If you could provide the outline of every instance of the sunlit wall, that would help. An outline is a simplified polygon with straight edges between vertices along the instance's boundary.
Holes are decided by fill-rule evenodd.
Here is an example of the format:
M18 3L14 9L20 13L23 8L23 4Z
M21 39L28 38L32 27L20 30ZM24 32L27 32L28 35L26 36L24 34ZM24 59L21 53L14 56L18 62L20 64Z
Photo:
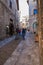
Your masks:
M24 19L23 18L23 16L29 16L29 7L27 3L27 0L19 0L19 6L20 16L20 20Z

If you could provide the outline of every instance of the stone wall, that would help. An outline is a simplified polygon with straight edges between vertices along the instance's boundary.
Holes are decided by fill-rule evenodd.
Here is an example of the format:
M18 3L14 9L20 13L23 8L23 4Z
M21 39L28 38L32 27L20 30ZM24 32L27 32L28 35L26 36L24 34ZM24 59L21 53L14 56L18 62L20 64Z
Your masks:
M3 31L4 25L3 26L4 23L4 9L1 3L0 4L0 37L4 36L4 29ZM3 32L3 36L2 34Z
M15 22L15 17L13 13L2 3L0 3L0 39L4 39L6 36L6 32L5 28L6 30L6 25L9 25L10 19L10 17L13 21L14 25L15 28L15 24L16 20Z
M37 23L37 15L35 14L34 16L34 9L37 9L37 1L31 0L29 0L29 20L30 28L31 32L36 32L36 29L33 25L34 23ZM35 25L36 25L37 24L35 24ZM33 27L34 27L34 28L33 29Z
M37 1L38 3L38 21L39 25L38 28L39 40L39 44L40 56L40 65L43 65L43 0L39 0Z

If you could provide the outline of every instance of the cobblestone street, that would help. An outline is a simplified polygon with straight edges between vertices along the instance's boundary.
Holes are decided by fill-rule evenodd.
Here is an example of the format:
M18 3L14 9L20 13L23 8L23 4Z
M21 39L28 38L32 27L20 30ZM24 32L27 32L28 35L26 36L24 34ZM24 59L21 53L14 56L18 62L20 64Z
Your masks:
M3 64L5 65L39 65L39 50L38 43L35 43L34 41L34 37L33 33L27 32L26 35L25 40L22 40L15 50L12 54L10 58Z

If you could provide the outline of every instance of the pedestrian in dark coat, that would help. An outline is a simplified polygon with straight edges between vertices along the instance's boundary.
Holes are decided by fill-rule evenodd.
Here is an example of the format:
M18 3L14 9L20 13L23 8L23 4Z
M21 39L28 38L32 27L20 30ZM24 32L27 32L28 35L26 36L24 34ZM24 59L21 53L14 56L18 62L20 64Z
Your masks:
M22 30L22 35L23 39L25 39L26 29L24 27Z

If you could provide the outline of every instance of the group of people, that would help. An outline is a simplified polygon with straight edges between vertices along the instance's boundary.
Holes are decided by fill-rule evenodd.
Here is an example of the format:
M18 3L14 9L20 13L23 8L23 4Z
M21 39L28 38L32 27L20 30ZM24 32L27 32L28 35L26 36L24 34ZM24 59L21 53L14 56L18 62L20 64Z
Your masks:
M25 39L26 29L24 28L20 29L17 25L16 30L16 36L20 35L19 36L21 35L23 39ZM14 33L14 27L12 19L11 22L9 24L9 34L11 37ZM8 31L8 29L5 30ZM8 27L7 26L7 28L8 28Z
M26 28L19 29L17 26L16 31L17 35L23 36L21 37L24 39L25 39L26 29Z

